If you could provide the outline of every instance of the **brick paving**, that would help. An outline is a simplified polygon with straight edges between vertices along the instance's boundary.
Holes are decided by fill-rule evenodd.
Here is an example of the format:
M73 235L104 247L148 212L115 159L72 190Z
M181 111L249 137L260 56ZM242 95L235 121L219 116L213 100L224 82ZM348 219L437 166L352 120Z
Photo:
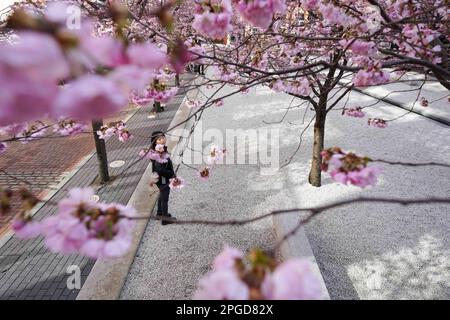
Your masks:
M94 144L92 134L88 132L72 137L48 137L25 144L18 142L8 143L8 148L7 152L3 153L0 158L0 188L10 188L16 190L22 186L26 186L33 194L42 199L72 170L83 158L94 151ZM0 237L6 233L9 229L9 224L20 208L20 201L16 195L12 200L12 209L10 213L5 215L0 215ZM135 113L136 108L132 107L122 111L107 121L123 119L129 114Z
M69 275L66 271L69 266L76 265L81 269L81 283L83 284L96 261L77 255L64 256L50 252L45 248L42 237L30 240L23 240L13 237L0 248L0 299L4 300L29 299L53 299L66 300L75 299L78 294L78 289L71 290L67 288L66 282ZM130 119L127 123L129 130L137 136L125 145L113 137L107 140L108 163L121 159L127 163L121 168L110 168L110 175L117 178L98 192L101 201L110 202L127 203L148 164L148 160L140 161L130 168L126 167L131 163L139 159L138 153L141 148L148 145L151 132L155 130L166 130L170 124L185 94L183 89L180 89L178 95L165 107L165 111L153 119L147 118L151 108L141 108ZM52 198L52 202L56 202L63 198L71 188L93 185L97 177L97 160L95 154L79 170ZM56 207L47 202L36 214L37 220L56 213Z

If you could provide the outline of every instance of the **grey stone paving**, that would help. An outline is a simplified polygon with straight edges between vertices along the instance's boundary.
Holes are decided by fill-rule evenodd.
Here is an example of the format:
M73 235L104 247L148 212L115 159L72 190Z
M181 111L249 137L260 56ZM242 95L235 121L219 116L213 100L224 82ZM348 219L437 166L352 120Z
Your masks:
M83 284L96 261L77 255L65 256L49 252L45 247L42 237L26 241L13 237L0 248L0 300L30 299L51 299L70 300L75 299L78 294L79 290L69 290L66 284L69 274L65 272L70 265L79 265L81 272L81 283ZM127 126L136 137L125 145L115 138L107 140L108 163L117 160L126 160L125 167L115 169L111 168L109 173L113 176L123 171L128 165L139 158L138 154L140 149L150 143L148 138L153 130L166 130L177 110L185 94L183 89L180 89L178 94L155 119L149 119L148 115L151 108L140 108L128 121ZM143 172L148 165L148 160L139 162L117 178L114 182L98 192L101 201L110 202L127 203L137 185ZM88 186L95 181L97 174L97 160L95 154L80 169L52 198L52 202L63 199L70 188ZM46 203L35 215L38 220L56 213L56 207Z

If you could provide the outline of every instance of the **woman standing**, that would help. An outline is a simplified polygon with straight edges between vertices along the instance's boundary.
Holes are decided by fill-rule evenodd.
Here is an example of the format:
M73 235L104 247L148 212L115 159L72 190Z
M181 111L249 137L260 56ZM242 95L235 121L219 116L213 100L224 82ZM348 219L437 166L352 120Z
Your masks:
M170 191L170 179L175 178L175 173L173 168L173 164L168 153L166 143L166 138L163 132L159 131L152 132L152 139L151 150L156 156L152 160L153 172L157 174L156 184L160 192L157 205L157 218L162 219L162 225L172 224L175 219L168 212L168 206Z

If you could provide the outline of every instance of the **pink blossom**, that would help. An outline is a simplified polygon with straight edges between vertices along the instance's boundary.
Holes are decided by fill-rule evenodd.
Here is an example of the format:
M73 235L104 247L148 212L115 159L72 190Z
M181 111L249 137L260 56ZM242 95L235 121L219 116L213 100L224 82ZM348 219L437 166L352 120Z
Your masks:
M346 185L348 182L347 172L343 172L337 169L336 169L330 172L330 174L331 178L335 181L339 183L344 184Z
M163 68L165 69L160 69L156 72L154 73L153 78L154 80L158 80L163 83L173 80L176 74L169 69Z
M355 76L354 77L352 81L356 86L361 86L361 87L380 84L388 82L390 77L388 72L384 71L379 71L374 69L366 71L367 70L359 70Z
M180 189L184 187L185 186L184 181L183 179L179 177L176 177L169 180L170 183L169 184L170 189Z
M218 5L214 11L209 11L209 8L204 8L204 11L201 13L196 13L194 16L194 20L192 26L196 31L205 36L214 39L223 39L228 33L232 31L231 19L232 17L232 12L230 0L222 0Z
M305 78L304 78L299 81L297 81L287 82L286 87L286 91L293 94L304 96L308 96L311 92L312 90L309 81Z
M58 211L59 215L66 215L71 214L77 211L81 206L85 209L89 209L95 207L96 203L92 201L92 197L94 194L94 190L91 188L74 188L69 191L67 197L58 202Z
M120 257L127 253L131 246L132 242L132 238L128 233L119 232L114 239L110 240L99 239L95 238L91 238L86 241L80 249L80 253L89 257L93 259L100 259L115 258Z
M133 91L142 92L151 81L153 76L154 75L152 71L145 69L132 65L118 67L107 76L128 94L127 95Z
M97 131L97 136L98 134L99 139L106 139L116 134L117 129L114 127L110 127L104 126L100 129L102 130Z
M139 155L141 158L145 157L150 153L150 149L149 148L145 148L141 150L140 149Z
M226 66L228 67L222 66L214 66L212 67L214 74L215 78L216 78L221 81L226 82L231 82L235 80L238 76L238 74L232 70L232 67ZM208 85L207 87L208 89L212 89L215 87L212 85Z
M206 55L205 49L201 46L197 45L195 46L193 46L188 50L190 55L189 56L189 61L194 61L197 63L201 64L205 64L206 63L205 58L202 58L198 55Z
M215 145L212 145L209 153L207 159L207 163L212 164L214 164L222 160L225 154L225 150Z
M205 167L204 169L199 171L199 175L200 179L204 180L205 181L209 179L210 178L211 170L209 167Z
M0 154L5 152L7 149L7 144L3 142L0 142Z
M136 210L129 206L125 206L114 203L109 204L100 204L99 207L103 212L107 212L109 210L118 210L121 217L119 221L112 225L109 222L105 217L101 217L96 220L91 222L89 232L89 238L81 247L79 252L91 258L113 258L123 256L128 251L131 246L132 240L131 232L135 222L126 218L132 218L136 216Z
M286 6L283 0L241 0L238 4L237 8L242 17L249 22L254 26L262 30L266 30L268 28L272 21L274 14L279 13L284 13L286 9Z
M271 274L267 274L262 286L262 292L265 298L269 300L316 300L322 298L322 292L321 287L316 275L313 272L309 261L305 259L295 259L283 263Z
M346 116L361 118L365 116L365 113L363 112L361 107L353 107L351 108L344 108L343 110L343 114L348 115Z
M323 3L318 6L318 10L322 15L323 17L328 23L333 24L344 26L349 26L353 24L356 25L359 21L355 18L350 17L345 14L337 7L332 4L325 4Z
M58 87L52 83L35 81L23 75L16 73L4 72L0 61L0 111L0 125L7 125L20 122L36 120L44 117L51 112L51 108L58 91ZM0 48L0 56L2 50Z
M127 100L115 83L106 78L95 75L86 75L74 81L62 90L55 103L55 113L61 116L65 116L79 120L89 120L103 118L113 114L126 106Z
M149 96L153 98L156 101L158 101L162 103L167 103L177 94L178 90L178 88L174 87L172 88L166 88L168 89L162 91L152 90L149 91Z
M176 43L171 52L170 59L170 63L172 67L176 74L180 74L184 71L187 64L189 62L196 58L197 56L188 51L188 49L185 44L181 40L177 40Z
M159 163L167 163L170 156L169 155L167 152L161 153L150 149L148 152L144 153L145 151L145 149L140 151L141 156L142 154L148 159L156 161Z
M287 91L287 87L283 81L278 79L279 80L274 81L271 85L271 89L275 91L276 92L282 92Z
M53 130L62 136L71 136L82 133L86 131L88 127L87 125L83 123L79 123L72 121L61 121L61 122L55 125Z
M247 87L241 87L240 92L240 93L245 95L249 93L250 89Z
M26 131L28 130L28 123L26 122L22 122L20 123L12 124L4 127L0 127L0 134L5 135L9 135L14 137L18 136L22 134Z
M224 103L223 99L219 99L214 102L214 106L218 107L222 107L224 104Z
M131 63L139 67L152 70L156 70L164 66L167 62L167 58L166 54L162 51L158 47L151 43L145 43L143 44L135 44L130 47L127 52Z
M369 118L368 121L368 125L371 126L378 128L386 128L387 126L387 122L385 120L378 118Z
M7 75L20 74L31 80L48 83L53 83L60 79L68 77L70 72L69 65L65 59L61 49L52 37L43 33L31 32L20 32L18 43L10 44L6 42L0 44L0 73Z
M331 178L335 181L342 184L352 184L359 187L364 188L370 185L373 186L377 184L377 177L380 173L381 169L375 166L368 167L368 164L371 160L367 157L358 156L353 153L345 153L339 148L336 147L321 151L322 161L322 166L321 164L322 171L328 171L329 167L333 167L330 173Z
M216 257L213 262L213 270L218 271L218 270L229 269L234 269L236 264L236 261L244 258L244 254L239 250L235 248L229 246L225 246L221 253L217 256Z
M149 104L154 102L154 98L148 94L148 92L142 95L137 93L138 92L134 91L130 93L129 98L130 103L140 106L145 106Z
M426 107L428 107L429 103L427 99L423 97L422 97L420 102L421 106Z
M195 110L199 108L201 106L201 102L199 101L193 101L189 100L186 102L186 106L191 109Z
M133 136L127 129L122 129L117 131L119 141L123 142L124 143L129 141Z
M88 230L85 224L78 218L70 214L60 214L43 219L43 233L45 237L45 244L51 251L66 254L70 254L78 252L81 247L86 241L88 238Z
M338 42L340 43L343 48L345 48L351 43L350 47L349 48L354 54L359 55L368 56L372 56L376 54L377 50L375 43L372 41L368 42L360 40L346 40L344 39Z
M69 18L68 13L69 6L67 4L59 2L53 2L49 3L45 11L45 18L50 21L56 23L61 24L66 23L67 19Z
M339 169L342 165L342 161L340 160L345 156L342 154L333 154L329 160L329 164Z
M248 300L250 295L248 286L240 279L235 271L228 269L221 269L207 275L199 281L199 287L192 297L196 300Z
M320 1L321 0L301 0L301 6L307 10L312 10L316 9Z
M126 54L124 44L112 36L106 35L99 37L95 37L89 34L83 34L80 37L81 44L80 55L86 55L85 60L88 67L92 69L98 66L103 66L112 68L127 64L130 62Z
M14 232L16 236L22 239L28 239L36 237L40 234L42 229L42 225L38 222L30 220L30 221L23 220L22 218L16 218L12 223L12 229Z
M47 130L47 126L43 123L39 121L29 127L28 129L17 136L23 144L26 144L31 141L36 140L41 137L45 135Z
M366 167L358 171L350 171L347 175L349 183L359 187L364 188L368 186L375 186L377 182L377 178L381 171L380 167L372 166L370 167Z

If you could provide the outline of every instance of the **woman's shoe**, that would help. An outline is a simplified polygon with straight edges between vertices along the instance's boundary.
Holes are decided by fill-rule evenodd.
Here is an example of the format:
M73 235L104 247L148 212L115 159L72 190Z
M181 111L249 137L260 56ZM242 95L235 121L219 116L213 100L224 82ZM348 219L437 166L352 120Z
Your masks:
M172 224L175 222L176 218L175 218L170 215L166 216L163 216L167 219L161 221L162 226L163 225ZM163 217L162 215L161 217Z
M161 217L164 215L161 213L157 213L156 215L156 219L159 220L161 220ZM166 216L171 217L171 215L169 214Z

